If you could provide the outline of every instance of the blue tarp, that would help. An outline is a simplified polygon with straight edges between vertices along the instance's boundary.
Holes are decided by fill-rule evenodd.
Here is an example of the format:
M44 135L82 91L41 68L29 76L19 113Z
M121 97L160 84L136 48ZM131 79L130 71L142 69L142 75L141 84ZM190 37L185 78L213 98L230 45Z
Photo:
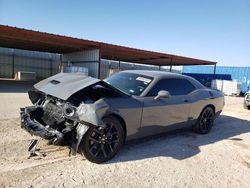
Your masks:
M250 67L235 67L221 66L217 66L216 68L216 72L215 79L229 80L233 80L241 82L241 92L244 93L250 89ZM189 76L193 77L201 82L205 85L209 86L209 82L211 83L213 76L214 67L212 66L183 66L183 70L182 73Z

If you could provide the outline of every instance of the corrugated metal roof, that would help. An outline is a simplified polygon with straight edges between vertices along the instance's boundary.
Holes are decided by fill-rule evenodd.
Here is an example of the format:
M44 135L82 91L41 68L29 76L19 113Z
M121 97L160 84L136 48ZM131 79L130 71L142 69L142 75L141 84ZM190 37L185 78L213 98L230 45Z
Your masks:
M165 66L168 65L213 65L217 63L215 62L197 59L186 57L163 53L150 51L127 47L94 41L53 34L19 28L2 25L0 25L0 46L3 47L13 48L45 52L60 53L60 54L78 51L84 50L95 49L100 49L101 58L104 59L145 64Z

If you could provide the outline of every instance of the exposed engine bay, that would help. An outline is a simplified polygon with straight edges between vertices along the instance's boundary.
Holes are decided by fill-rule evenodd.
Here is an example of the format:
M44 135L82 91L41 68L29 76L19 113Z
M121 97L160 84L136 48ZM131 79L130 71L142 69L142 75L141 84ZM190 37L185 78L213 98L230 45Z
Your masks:
M50 144L66 145L70 145L74 155L77 152L83 136L86 133L90 126L103 126L102 117L107 113L108 105L103 98L106 97L117 97L122 95L120 92L112 88L102 81L101 81L78 91L70 96L67 100L64 100L42 92L35 89L29 92L29 97L34 105L25 108L21 108L21 127L27 130L30 134L38 136L48 140Z

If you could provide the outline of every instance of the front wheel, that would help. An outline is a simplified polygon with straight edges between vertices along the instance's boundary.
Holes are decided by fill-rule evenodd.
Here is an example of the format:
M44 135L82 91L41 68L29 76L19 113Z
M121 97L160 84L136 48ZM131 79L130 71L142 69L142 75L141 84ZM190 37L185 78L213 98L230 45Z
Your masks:
M202 134L207 134L211 129L213 125L215 116L214 110L209 106L210 107L206 107L201 113L199 117L195 126L194 127L195 132Z
M90 127L86 134L84 136L81 143L81 153L90 161L96 163L102 163L107 161L114 157L118 152L121 148L123 144L125 139L124 132L123 128L120 122L115 117L111 116L110 116L103 119L104 125L105 126L96 126Z

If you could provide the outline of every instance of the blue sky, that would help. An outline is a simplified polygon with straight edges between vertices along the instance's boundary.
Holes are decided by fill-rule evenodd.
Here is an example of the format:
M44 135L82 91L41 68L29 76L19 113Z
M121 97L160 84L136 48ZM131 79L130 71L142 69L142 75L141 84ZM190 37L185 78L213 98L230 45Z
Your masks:
M107 0L103 1L99 0L83 1L45 0L38 1L24 0L0 0L0 24L19 27L75 37L106 42L121 45L143 49L169 53L210 60L219 62L219 65L238 66L250 66L250 0L209 0L205 1L197 0L175 0L169 1L165 0L139 1L141 0L111 1Z

